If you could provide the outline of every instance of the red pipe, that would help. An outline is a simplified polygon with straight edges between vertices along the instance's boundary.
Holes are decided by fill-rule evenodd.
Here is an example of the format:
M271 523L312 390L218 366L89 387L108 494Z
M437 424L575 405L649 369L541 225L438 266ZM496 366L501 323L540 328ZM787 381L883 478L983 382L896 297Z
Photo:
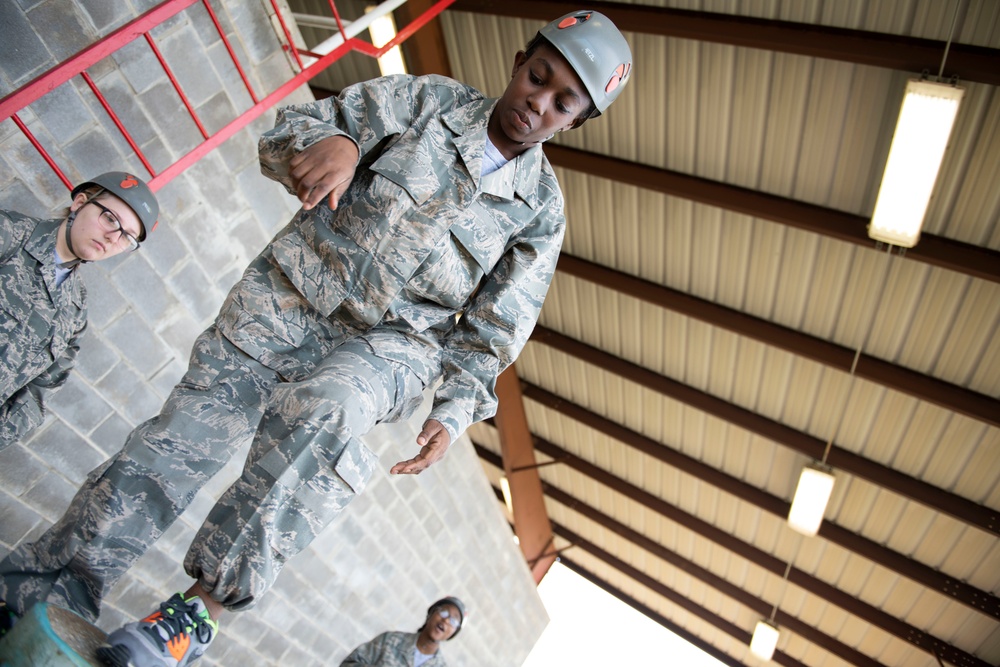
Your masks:
M352 38L348 41L352 43L352 50L358 51L375 58L379 58L394 47L400 44L433 19L457 0L439 0L426 11L397 33L395 37L380 48L376 48L372 44L357 38Z
M10 117L35 148L56 174L68 189L72 190L72 185L68 179L52 159L49 154L15 113Z
M146 168L150 176L155 176L156 173L146 159L144 155L129 133L123 125L117 115L111 107L90 76L87 72L82 72L81 74L104 108L141 161Z
M109 55L196 2L198 0L166 0L160 4L91 46L84 49L55 67L37 77L0 100L0 120L6 119L46 94L79 74Z
M334 0L329 0L329 4L341 35L344 38L345 44L347 41L345 30Z
M258 99L242 67L239 62L225 33L220 24L214 11L211 7L209 0L203 0L204 5L224 44L254 103L258 103Z
M409 37L456 1L439 0L397 34L395 38L379 49L360 39L352 38L304 69L262 100L258 99L225 34L208 0L203 3L255 104L212 136L208 135L152 39L147 32L198 0L166 0L159 5L110 35L0 100L0 120L11 116L33 145L68 188L72 185L44 149L14 114L49 91L80 73L150 174L150 187L156 191L211 151L349 51L355 50L374 57L380 56ZM206 140L157 175L85 69L140 36L145 37ZM343 35L343 26L334 2L329 1Z
M304 67L293 39L284 19L281 11L277 4L276 0L271 0L271 4L277 16L288 43L287 49L292 53L300 71L305 68Z
M145 37L164 70L201 133L204 138L208 139L209 135L197 115L194 109L178 83L175 77L149 33L145 33Z
M157 191L195 162L261 115L301 85L317 75L322 70L351 50L346 42L301 72L228 124L209 139L196 147L162 172L150 180L149 184L153 192Z

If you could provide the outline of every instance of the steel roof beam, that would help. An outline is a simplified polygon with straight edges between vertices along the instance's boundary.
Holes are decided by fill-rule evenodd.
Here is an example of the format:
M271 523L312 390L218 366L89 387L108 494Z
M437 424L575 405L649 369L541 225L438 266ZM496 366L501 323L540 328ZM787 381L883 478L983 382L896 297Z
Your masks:
M523 390L524 396L642 452L663 463L693 476L782 519L786 518L791 504L756 487L598 415L584 408L533 385L526 384ZM824 521L819 530L819 536L910 579L928 588L984 614L1000 619L1000 598L901 554L829 521ZM629 485L595 466L535 436L535 449L554 458L560 458L561 462L628 495ZM669 513L670 505L650 494L639 492L644 504L648 502L655 504L659 511Z
M810 335L601 265L563 252L559 257L557 269L565 273L744 336L849 373L855 360L855 350ZM863 353L857 360L854 373L858 376L993 426L1000 426L1000 400L885 361Z
M733 185L555 144L546 144L545 154L553 165L758 218L768 220L853 244L874 248L876 243L867 233L870 218ZM993 282L1000 282L1000 252L987 248L922 232L918 245L906 251L905 257Z
M509 483L514 524L520 547L537 586L556 559L551 547L553 535L546 508L535 458L533 439L526 418L520 384L515 368L512 364L496 380L496 393L500 403L494 422L500 435L503 469Z
M681 383L547 328L539 325L534 331L530 340L541 343L678 401L817 460L822 458L826 445L824 441L702 391ZM826 459L829 464L968 524L1000 536L1000 512L910 476L837 446L832 446Z
M972 667L991 667L988 663L901 620L795 567L789 567L787 576L789 581L820 598L842 608L847 612L927 652L940 655L954 664ZM780 577L784 576L787 563L660 498L660 503L669 507L669 513L662 512L658 504L647 504L644 491L605 472L600 478L591 478L603 485L608 477L614 482L614 489L662 517L684 527L727 550ZM719 577L709 572L706 577L700 576L706 571L676 553L548 482L543 481L542 485L545 495L613 532L624 539L738 600L739 596L728 593L733 584L726 582L724 586L717 586L712 582ZM502 468L501 458L486 448L473 442L475 449L480 458L498 468ZM563 460L579 459L550 443L544 443ZM768 605L761 615L767 616L771 610ZM576 466L571 464L572 468L583 474ZM779 616L779 625L784 623ZM757 611L762 611L748 604Z
M748 667L743 663L738 661L719 649L686 630L623 592L608 585L585 570L567 560L564 555L561 560L563 564L631 607L713 657L729 667ZM502 462L500 457L483 447L474 444L479 456L502 470ZM493 491L499 502L504 502L501 490L492 485Z
M1000 53L998 49L953 43L949 45L942 41L883 33L719 13L703 12L596 0L585 3L585 7L607 14L621 30L662 36L711 42L848 62L916 73L927 71L937 74L947 45L946 76L1000 86L1000 69L996 66ZM580 8L580 3L575 0L459 0L452 6L453 10L547 21Z
M437 74L452 77L447 50L439 18L435 18L424 26L401 44L408 70L412 74L418 75ZM398 25L407 25L431 8L436 0L408 0L393 12Z
M909 624L892 615L865 603L859 599L796 568L791 568L788 580L824 600L840 607L849 613L931 654L936 653L953 664L971 667L991 667L988 663ZM684 571L764 616L769 614L773 604L749 595L740 587L716 575L597 510L548 483L542 483L546 495L610 530L637 546ZM786 564L747 543L733 537L733 541L739 543L739 549L734 553L760 565L779 577L783 576ZM777 623L812 641L812 637L799 629L801 621L778 608L775 618ZM691 516L692 521L701 521ZM759 559L769 564L759 563Z

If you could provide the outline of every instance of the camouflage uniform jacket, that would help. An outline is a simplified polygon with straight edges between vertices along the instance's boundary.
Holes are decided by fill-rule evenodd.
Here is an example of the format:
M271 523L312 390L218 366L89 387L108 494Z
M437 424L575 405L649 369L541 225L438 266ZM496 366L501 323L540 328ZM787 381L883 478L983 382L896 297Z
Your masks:
M42 422L46 397L66 382L79 350L79 340L86 327L86 291L82 279L74 270L57 289L56 284L54 252L57 231L62 220L41 220L10 211L0 211L0 375L0 450L20 439Z
M260 140L261 171L293 192L287 162L312 143L331 136L346 136L358 144L360 157L354 180L333 212L326 203L299 213L250 267L230 294L217 321L222 332L247 353L291 379L306 374L324 353L321 334L330 330L375 336L386 327L405 334L400 345L378 348L381 356L407 364L427 385L443 375L430 417L439 420L455 439L471 424L496 413L495 378L517 357L533 329L553 273L565 229L562 196L552 170L539 146L532 148L484 178L481 173L487 123L496 101L465 85L440 76L387 76L346 88L339 97L281 109L274 128Z
M385 632L366 643L359 646L341 663L339 667L414 667L414 654L418 633ZM422 664L422 667L446 667L446 662L439 652Z

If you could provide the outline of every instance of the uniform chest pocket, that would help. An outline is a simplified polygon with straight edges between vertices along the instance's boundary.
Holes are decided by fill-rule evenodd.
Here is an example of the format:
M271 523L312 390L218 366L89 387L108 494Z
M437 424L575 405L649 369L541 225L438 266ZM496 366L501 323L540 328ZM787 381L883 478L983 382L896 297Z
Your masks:
M55 357L50 348L52 340L52 324L42 313L31 311L26 313L3 303L0 307L0 386L9 387L19 387L51 365Z
M511 239L521 228L523 223L510 212L511 207L509 202L500 203L495 197L484 195L469 208L470 215L459 221L450 228L451 233L456 237L463 247L475 260L486 274L491 272L505 252Z
M86 312L75 303L70 308L73 314L56 318L52 328L52 337L49 346L52 357L57 359L66 351L76 333L86 325Z
M300 234L292 232L275 241L271 247L274 258L290 281L314 308L326 318L343 302L347 292L347 278L342 271L335 271L310 245Z

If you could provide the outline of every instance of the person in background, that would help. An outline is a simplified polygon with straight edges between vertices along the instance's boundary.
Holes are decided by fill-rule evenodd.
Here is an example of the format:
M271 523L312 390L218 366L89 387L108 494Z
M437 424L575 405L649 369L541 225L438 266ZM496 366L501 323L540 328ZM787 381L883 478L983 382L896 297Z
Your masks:
M102 260L138 249L157 222L158 206L155 196L143 181L125 172L106 172L73 188L71 205L61 219L43 220L12 211L0 210L0 450L22 439L43 421L47 398L66 382L75 364L87 323L87 296L84 282L77 269L83 263Z
M446 661L439 651L441 643L453 639L460 631L466 614L464 605L457 597L447 597L433 603L429 608L423 625L414 633L395 631L384 632L356 648L340 663L340 667L446 667Z
M547 24L512 61L510 82L499 100L444 76L387 76L347 87L338 97L282 109L259 145L262 171L300 199L304 206L253 262L230 292L215 321L194 343L189 368L157 416L134 429L120 453L91 473L64 516L35 543L18 546L0 565L0 595L17 614L41 599L95 619L104 595L185 509L200 488L249 440L249 452L240 478L224 492L196 534L183 563L192 586L162 602L152 614L112 632L99 658L112 667L186 667L209 649L224 612L249 610L267 592L288 560L305 548L367 485L378 459L360 439L377 424L406 419L421 405L425 388L438 384L433 407L416 439L417 455L392 466L389 474L418 474L441 459L467 427L496 413L496 377L515 360L531 334L554 272L565 229L564 201L541 145L558 132L574 129L608 109L631 75L632 55L625 38L605 15L584 9Z

